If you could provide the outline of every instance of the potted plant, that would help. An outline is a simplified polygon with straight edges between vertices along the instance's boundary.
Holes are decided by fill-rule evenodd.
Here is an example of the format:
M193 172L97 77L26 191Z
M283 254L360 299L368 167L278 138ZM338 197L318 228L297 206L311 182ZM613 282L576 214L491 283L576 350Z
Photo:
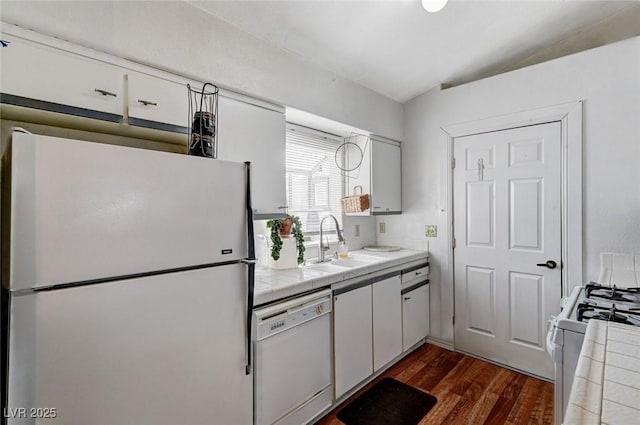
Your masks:
M304 253L305 249L304 244L304 237L302 231L302 225L298 216L287 214L284 219L273 219L267 221L267 228L271 228L270 237L272 243L271 252L271 257L276 261L280 258L280 254L283 244L282 237L291 237L292 233L296 240L297 258L297 263L302 264L304 260Z

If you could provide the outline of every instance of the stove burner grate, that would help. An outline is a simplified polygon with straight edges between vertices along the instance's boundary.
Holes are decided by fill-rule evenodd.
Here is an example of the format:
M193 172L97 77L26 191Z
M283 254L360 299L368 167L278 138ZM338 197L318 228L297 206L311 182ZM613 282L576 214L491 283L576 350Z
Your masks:
M628 288L617 288L614 284L612 287L604 286L594 282L591 282L585 286L585 293L587 298L594 297L615 301L628 302L633 302L639 300L638 295L640 295L640 287Z
M611 307L602 307L595 305L592 303L580 303L577 307L577 320L580 322L594 318L602 320L626 324L636 325L636 323L630 321L628 316L637 312L640 312L640 308L618 309L614 303Z

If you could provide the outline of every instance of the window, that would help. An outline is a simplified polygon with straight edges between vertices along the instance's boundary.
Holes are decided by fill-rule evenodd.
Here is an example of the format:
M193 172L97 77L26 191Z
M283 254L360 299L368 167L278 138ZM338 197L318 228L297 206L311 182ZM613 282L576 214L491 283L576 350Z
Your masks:
M342 174L335 162L335 152L343 141L336 136L288 123L286 135L286 168L287 202L289 214L299 216L303 225L303 232L308 233L319 232L320 221L330 214L334 215L342 227L341 198L343 194ZM325 230L334 228L325 223Z

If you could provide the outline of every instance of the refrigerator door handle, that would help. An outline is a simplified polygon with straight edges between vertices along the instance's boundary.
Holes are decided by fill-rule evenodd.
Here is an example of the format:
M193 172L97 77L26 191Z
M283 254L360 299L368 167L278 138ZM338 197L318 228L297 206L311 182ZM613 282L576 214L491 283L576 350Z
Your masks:
M242 261L248 265L248 288L246 326L246 356L245 375L251 374L252 365L251 342L254 293L255 281L255 265L256 261L255 254L254 234L253 221L253 211L251 201L251 162L245 162L246 168L246 204L247 218L248 240L248 258Z

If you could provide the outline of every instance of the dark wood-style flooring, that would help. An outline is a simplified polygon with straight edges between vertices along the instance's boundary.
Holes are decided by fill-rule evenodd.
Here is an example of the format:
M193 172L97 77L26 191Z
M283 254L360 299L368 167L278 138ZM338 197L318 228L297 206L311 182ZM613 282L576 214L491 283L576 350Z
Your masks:
M391 377L428 392L438 399L436 406L423 418L419 425L444 424L448 425L465 424L472 425L493 424L553 424L553 384L494 365L487 362L429 344L426 344L398 363L320 420L316 425L342 425L341 421L336 418L336 413L363 392L384 377Z

